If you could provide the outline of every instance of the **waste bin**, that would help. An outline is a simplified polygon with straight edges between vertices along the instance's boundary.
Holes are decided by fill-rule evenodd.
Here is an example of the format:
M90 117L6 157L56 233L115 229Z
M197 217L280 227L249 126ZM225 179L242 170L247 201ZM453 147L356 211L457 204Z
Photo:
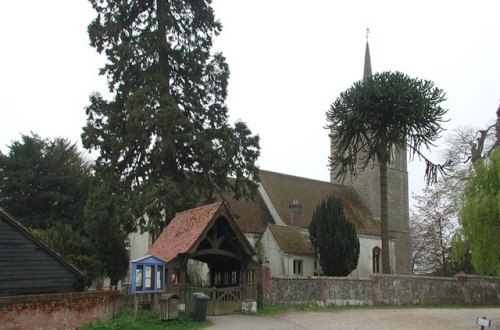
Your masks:
M198 322L202 322L206 320L207 309L208 305L208 301L210 300L209 296L204 293L200 292L196 292L194 293L193 294L193 320Z
M177 319L178 317L178 308L179 296L175 294L172 293L168 294L161 295L160 300L160 320L170 320Z

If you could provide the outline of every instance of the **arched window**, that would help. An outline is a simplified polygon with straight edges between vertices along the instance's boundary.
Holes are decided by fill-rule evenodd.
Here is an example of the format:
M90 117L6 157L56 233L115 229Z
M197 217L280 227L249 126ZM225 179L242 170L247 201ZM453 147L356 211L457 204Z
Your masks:
M378 246L372 249L372 257L373 273L380 273L380 264L381 250Z

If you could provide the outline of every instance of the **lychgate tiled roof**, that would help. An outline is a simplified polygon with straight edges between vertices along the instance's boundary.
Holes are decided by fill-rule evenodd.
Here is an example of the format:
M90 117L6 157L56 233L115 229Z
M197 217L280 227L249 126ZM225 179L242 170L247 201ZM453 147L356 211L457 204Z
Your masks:
M281 250L286 253L297 254L314 254L312 246L310 242L302 231L302 228L293 226L268 225Z
M180 254L187 253L197 241L219 210L222 202L212 204L203 206L176 214L169 224L150 248L147 254L150 254L167 262L172 260Z
M261 183L268 195L281 218L286 224L290 225L290 211L289 206L292 201L297 200L302 206L301 219L302 223L302 227L308 227L312 219L313 212L323 200L333 195L341 201L347 218L355 225L358 234L376 235L380 235L380 226L378 222L374 220L369 210L352 187L345 185L338 184L267 171L260 171Z
M210 228L220 217L224 217L232 229L235 237L239 242L242 252L250 256L254 253L253 249L239 228L225 202L218 202L182 212L176 214L176 215L158 238L153 244L148 251L149 254L168 262L180 255L194 253L200 243L205 237Z

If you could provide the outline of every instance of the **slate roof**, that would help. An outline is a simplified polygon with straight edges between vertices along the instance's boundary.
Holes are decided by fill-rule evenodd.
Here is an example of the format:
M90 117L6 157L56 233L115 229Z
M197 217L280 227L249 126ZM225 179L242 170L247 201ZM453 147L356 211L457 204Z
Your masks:
M298 200L302 206L301 218L303 227L308 227L311 221L314 210L316 209L320 202L332 195L338 198L342 203L346 216L355 226L358 234L376 235L380 236L380 224L374 220L372 215L368 208L363 202L355 190L350 186L288 175L284 174L260 170L261 183L268 195L281 218L286 224L290 225L290 214L289 205L294 200Z
M239 229L234 221L233 216L230 214L225 202L218 202L212 204L206 205L179 213L174 217L158 238L149 249L147 254L154 256L167 262L172 260L181 254L192 253L199 243L205 236L212 224L223 212L227 211L226 216L229 222L233 224L236 229ZM253 252L252 248L246 239L240 231L236 230L236 234L246 250Z
M262 234L265 230L268 223L274 223L272 218L260 195L256 193L253 200L249 199L247 200L243 198L239 200L236 200L229 195L223 196L226 201L235 221L243 233L251 233Z
M314 254L312 246L309 240L305 236L300 227L289 226L269 225L269 227L281 250L286 253L297 254Z

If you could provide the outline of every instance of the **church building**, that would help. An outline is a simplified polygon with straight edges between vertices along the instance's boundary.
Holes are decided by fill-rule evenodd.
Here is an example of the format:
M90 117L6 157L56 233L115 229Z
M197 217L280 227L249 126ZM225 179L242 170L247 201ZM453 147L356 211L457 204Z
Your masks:
M330 172L330 182L321 181L262 170L260 174L261 181L258 192L253 200L235 200L229 196L223 196L235 222L256 252L254 259L270 268L271 276L310 276L323 274L311 248L308 227L315 209L323 200L333 195L341 201L347 218L354 224L360 241L360 254L357 268L350 276L358 278L366 278L372 274L382 272L381 247L379 166L375 163L362 171L357 171L357 176L348 175L342 183L336 180L336 173ZM390 273L410 274L409 212L407 158L407 150L394 150L388 169L389 233ZM153 242L148 235L130 234L131 260L144 256ZM371 64L369 46L367 40L363 79L371 77ZM331 154L336 153L336 146L331 143Z

